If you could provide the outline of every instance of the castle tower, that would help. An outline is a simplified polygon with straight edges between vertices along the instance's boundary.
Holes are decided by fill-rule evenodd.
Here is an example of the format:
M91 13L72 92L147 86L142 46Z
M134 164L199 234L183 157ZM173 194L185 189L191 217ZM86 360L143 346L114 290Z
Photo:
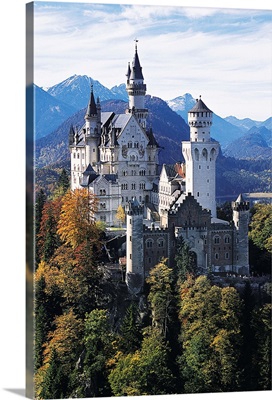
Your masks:
M182 150L186 163L186 194L191 193L196 199L202 207L211 210L212 217L216 217L215 183L216 179L216 160L219 150L219 143L211 139L210 132L212 121L213 112L205 105L200 96L195 105L188 113L188 123L190 127L190 141L182 142Z
M146 122L148 111L145 107L145 102L146 86L144 83L144 78L142 72L142 68L140 64L137 48L137 44L138 40L135 40L135 53L134 58L131 64L132 65L128 64L126 89L128 94L129 100L129 107L128 112L133 114L137 117L138 121L143 128L146 129Z
M98 105L96 105L93 92L93 86L91 86L91 93L90 98L86 112L85 117L85 131L86 153L86 165L95 166L99 160L99 151L98 147L100 143L101 137L101 109L100 104L98 99Z
M235 231L236 238L235 239L236 247L234 257L234 263L237 267L237 273L249 275L249 254L248 237L249 211L249 202L244 200L244 199L241 193L235 201L236 202L232 202L233 216L233 220Z
M126 281L128 288L130 292L135 294L140 292L143 286L144 280L143 243L143 208L135 198L126 205L127 220L126 247Z

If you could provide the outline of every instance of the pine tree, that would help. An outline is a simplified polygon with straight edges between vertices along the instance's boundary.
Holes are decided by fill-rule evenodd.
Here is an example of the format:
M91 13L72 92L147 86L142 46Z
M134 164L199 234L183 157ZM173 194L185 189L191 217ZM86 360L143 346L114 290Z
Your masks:
M132 302L128 308L127 308L125 316L120 329L120 334L119 347L123 353L129 353L134 351L139 348L142 340L141 326L139 322L139 317L137 305L136 303Z
M68 379L64 372L56 350L53 348L50 356L49 365L46 371L40 396L43 399L58 399L65 398L66 396L68 384Z

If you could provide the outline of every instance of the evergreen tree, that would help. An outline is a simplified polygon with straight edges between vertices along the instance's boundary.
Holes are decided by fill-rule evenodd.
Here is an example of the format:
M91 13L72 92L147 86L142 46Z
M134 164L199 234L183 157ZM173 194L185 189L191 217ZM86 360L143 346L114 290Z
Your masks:
M172 288L173 276L173 270L168 267L166 263L166 259L164 259L151 270L149 276L146 281L150 286L150 291L148 297L150 303L152 315L152 324L162 333L165 338L169 328L169 324L171 320L171 315L173 311L174 297Z
M117 353L116 357L108 362L111 367L111 371L109 376L109 380L114 396L153 395L168 394L175 393L175 379L168 365L169 349L158 329L154 328L145 331L141 349L128 354Z
M112 343L113 339L109 322L107 311L95 309L86 315L84 326L84 337L83 339L84 349L77 365L77 370L74 371L73 376L73 386L72 397L106 397L111 395L111 392L108 381L108 372L106 366L107 360L111 358L113 351Z
M35 283L35 305L34 309L35 315L35 334L34 357L34 366L35 372L42 366L43 362L43 346L46 341L49 330L49 324L48 317L46 309L46 298L45 289L46 285L44 275Z
M66 397L67 393L68 381L67 377L63 371L61 363L58 356L57 351L53 348L50 356L49 365L45 373L43 384L40 395L41 399L62 399Z
M239 383L238 363L241 349L240 336L241 303L237 290L229 287L222 289L216 286L212 286L209 280L204 276L199 276L196 280L189 276L187 280L180 286L180 300L181 341L183 351L180 361L180 367L181 375L185 381L184 385L185 391L191 393L204 392L233 391L239 389Z
M174 271L176 276L176 280L179 282L184 282L189 274L197 275L197 264L196 260L195 253L191 252L189 246L184 240L181 236L178 241L177 248L176 256L175 257L175 267Z
M65 169L63 168L57 182L56 188L54 191L53 198L54 198L65 195L68 190L70 187L70 182L69 177Z
M133 352L140 347L142 339L141 326L139 322L139 316L137 304L133 301L127 309L124 319L120 328L120 335L119 344L120 350L124 353L128 353Z
M271 367L272 363L271 356L271 336L272 328L271 319L272 305L268 303L254 310L252 323L255 334L256 346L256 350L253 356L253 367L255 372L255 376L257 387L255 390L272 390L271 378L272 374Z

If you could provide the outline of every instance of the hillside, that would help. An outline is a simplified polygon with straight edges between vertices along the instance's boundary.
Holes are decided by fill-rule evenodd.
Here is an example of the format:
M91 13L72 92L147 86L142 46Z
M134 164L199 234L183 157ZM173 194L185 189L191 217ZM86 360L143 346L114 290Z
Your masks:
M224 152L225 156L233 157L239 159L255 160L260 159L270 159L272 154L271 145L271 132L266 127L262 126L259 127L253 126L245 135L229 144L226 148Z

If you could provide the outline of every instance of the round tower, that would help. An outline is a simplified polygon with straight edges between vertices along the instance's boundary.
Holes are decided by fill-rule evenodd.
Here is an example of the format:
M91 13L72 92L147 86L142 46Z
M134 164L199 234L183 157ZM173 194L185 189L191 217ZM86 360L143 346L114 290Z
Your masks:
M144 79L139 59L137 48L137 44L138 40L135 40L135 53L134 58L131 64L132 65L128 64L126 89L128 94L129 100L129 105L128 112L134 114L137 118L139 122L144 129L146 128L146 122L148 111L145 107L146 84L144 84Z
M93 92L93 87L91 84L91 93L90 98L86 112L85 117L85 131L86 153L86 165L95 166L99 160L99 149L98 147L100 143L101 137L101 109L100 104L98 99L98 105L96 105Z
M134 199L128 203L126 207L127 221L126 244L126 281L129 291L133 293L139 293L143 287L144 279L143 244L143 208L136 199Z
M195 105L188 113L188 123L190 127L190 141L182 142L182 150L184 158L186 162L186 194L191 193L196 199L202 207L211 210L212 217L216 217L216 160L219 150L219 143L211 139L210 132L212 122L213 112L205 105L200 96Z
M236 200L237 201L232 202L233 216L234 230L235 240L233 244L235 252L234 257L234 265L236 265L236 272L242 274L249 275L249 257L248 236L249 214L250 214L249 207L249 202L244 200L244 199L241 193Z

